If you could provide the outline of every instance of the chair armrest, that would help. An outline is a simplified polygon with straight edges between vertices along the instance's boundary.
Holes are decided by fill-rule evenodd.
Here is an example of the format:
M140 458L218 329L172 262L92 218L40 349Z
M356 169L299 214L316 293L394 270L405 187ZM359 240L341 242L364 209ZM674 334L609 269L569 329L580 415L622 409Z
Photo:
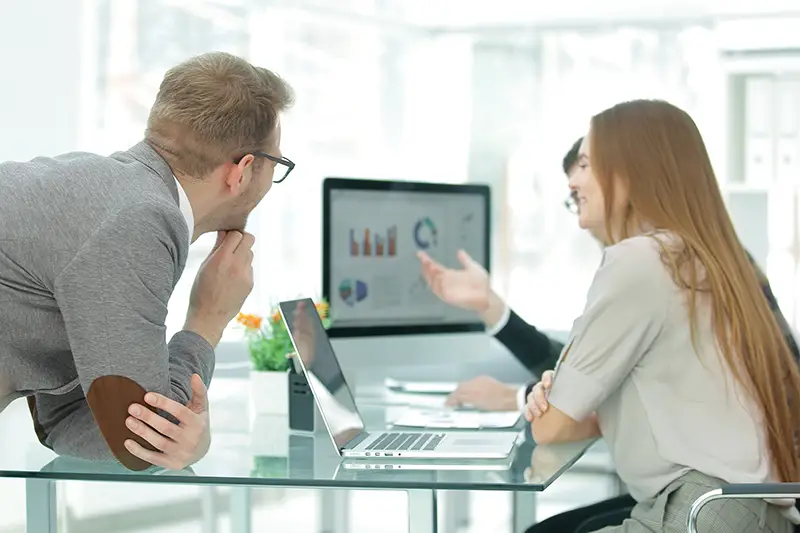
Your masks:
M722 486L722 495L735 495L738 497L756 498L760 496L776 496L794 498L800 498L800 483L748 483L744 484L733 484Z
M745 484L730 484L710 491L702 495L692 504L687 520L687 533L697 533L696 524L700 510L709 502L719 499L756 499L779 498L800 498L800 483L749 483Z

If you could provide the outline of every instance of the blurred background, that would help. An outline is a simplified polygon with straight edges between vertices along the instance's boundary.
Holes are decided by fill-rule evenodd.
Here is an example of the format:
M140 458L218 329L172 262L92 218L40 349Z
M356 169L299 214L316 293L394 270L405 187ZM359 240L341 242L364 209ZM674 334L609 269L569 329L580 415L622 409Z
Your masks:
M320 181L326 176L488 183L493 186L493 280L498 290L524 318L546 330L567 330L580 311L601 251L578 227L563 202L568 192L560 161L573 142L586 132L591 115L624 99L662 97L692 114L705 139L730 210L743 242L766 270L784 314L796 330L800 325L800 31L800 5L790 0L623 0L554 2L453 0L158 0L6 0L0 4L0 160L22 160L76 150L108 154L132 146L142 138L147 115L165 70L190 56L212 50L229 51L280 73L296 88L297 106L284 118L282 152L298 165L288 181L274 187L250 220L249 230L257 236L256 288L244 308L259 313L280 298L320 294ZM74 482L66 503L74 516L120 513L114 530L162 531L135 521L144 508L174 516L179 531L200 531L191 511L203 495L194 488L171 488L183 504L156 510L150 487L108 489L106 499ZM193 275L215 240L211 235L195 243L182 281L170 302L169 328L174 332L182 325ZM22 482L0 480L0 533L20 532L24 519ZM360 495L383 503L358 505L363 510L403 506L404 496L383 492ZM224 339L231 347L240 344L241 331L231 328ZM275 524L294 510L287 504L270 514ZM69 531L105 531L97 523ZM302 515L304 493L295 490L294 497ZM266 499L283 500L285 491L271 491Z

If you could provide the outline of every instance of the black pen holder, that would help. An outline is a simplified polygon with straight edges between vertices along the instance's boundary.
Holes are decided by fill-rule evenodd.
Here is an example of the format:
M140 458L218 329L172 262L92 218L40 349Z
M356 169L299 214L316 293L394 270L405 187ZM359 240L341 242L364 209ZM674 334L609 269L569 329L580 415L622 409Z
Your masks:
M289 428L294 431L315 432L315 415L316 409L313 394L305 376L292 369L287 373L288 385L288 394Z

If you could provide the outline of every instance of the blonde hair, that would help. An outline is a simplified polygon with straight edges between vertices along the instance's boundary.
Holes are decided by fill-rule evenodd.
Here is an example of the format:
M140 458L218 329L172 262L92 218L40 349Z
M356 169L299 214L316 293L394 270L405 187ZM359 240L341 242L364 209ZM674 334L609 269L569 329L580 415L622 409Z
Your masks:
M591 121L590 164L606 199L606 230L612 243L630 236L642 224L677 235L681 243L671 249L663 248L662 259L676 284L688 293L688 308L694 342L696 330L698 293L710 302L716 339L725 362L738 383L748 392L761 412L774 474L779 481L797 481L800 473L795 438L800 432L800 374L789 347L761 289L756 273L739 241L727 211L701 135L691 117L681 109L662 101L638 100L620 104L598 114ZM617 187L627 191L628 199L619 228L611 228L613 202Z
M292 88L276 74L264 68L254 66L240 58L224 52L212 52L194 57L168 70L164 77L148 119L145 138L164 152L169 163L179 170L193 177L202 178L222 163L263 148L266 142L276 129L280 113L291 107L294 97Z

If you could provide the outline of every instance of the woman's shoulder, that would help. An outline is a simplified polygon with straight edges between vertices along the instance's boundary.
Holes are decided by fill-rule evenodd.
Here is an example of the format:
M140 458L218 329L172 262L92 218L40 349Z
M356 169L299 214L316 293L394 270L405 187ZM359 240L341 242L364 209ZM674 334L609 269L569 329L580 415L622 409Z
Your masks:
M601 262L587 295L586 310L607 310L611 306L616 306L611 320L619 321L626 313L621 309L632 310L638 322L645 323L660 322L671 308L676 292L676 288L662 260L662 247L669 245L669 236L648 234L628 238L606 248Z
M663 254L674 247L677 238L668 233L652 233L628 238L606 248L595 278L596 283L616 293L625 293L628 297L661 299L671 293L674 284L663 260Z
M635 236L627 238L606 248L603 255L602 265L609 263L615 263L621 268L627 267L638 272L644 270L640 267L654 267L662 264L662 255L666 250L675 248L679 244L679 239L671 233L665 232L655 232Z

